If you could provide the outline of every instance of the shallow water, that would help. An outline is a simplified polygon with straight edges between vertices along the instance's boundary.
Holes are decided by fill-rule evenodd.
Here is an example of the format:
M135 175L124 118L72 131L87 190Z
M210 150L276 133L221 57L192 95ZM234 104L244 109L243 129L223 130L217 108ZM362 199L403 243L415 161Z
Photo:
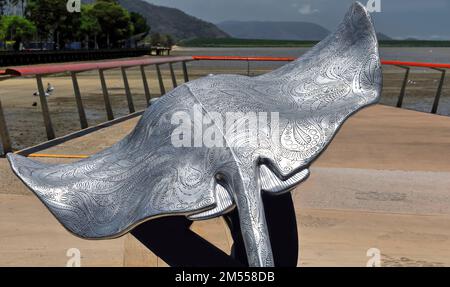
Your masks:
M177 48L173 53L173 55L181 55L230 56L261 56L284 57L299 57L311 48L304 48L298 47L300 48ZM387 60L411 61L441 63L450 63L450 48L380 48L380 55L382 59ZM235 62L221 62L220 65L233 66L233 65L238 66L243 63ZM266 66L270 66L275 67L281 65L278 63L268 63L259 63L259 65ZM217 65L217 62L202 62L201 65ZM252 63L252 65L258 65L258 63Z

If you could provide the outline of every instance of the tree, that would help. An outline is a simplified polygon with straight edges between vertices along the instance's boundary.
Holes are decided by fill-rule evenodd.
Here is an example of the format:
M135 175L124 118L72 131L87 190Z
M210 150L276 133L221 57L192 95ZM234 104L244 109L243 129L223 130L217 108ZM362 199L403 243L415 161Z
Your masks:
M151 34L151 45L153 46L157 46L161 45L161 40L162 40L161 36L158 32Z
M18 51L22 43L27 41L33 38L33 37L36 32L36 27L33 23L26 19L20 16L4 16L0 18L0 39L4 41L14 41L13 49Z
M165 35L160 36L159 44L164 46L167 47L172 47L174 45L174 41L171 35L167 34L163 34Z
M150 27L147 23L147 19L139 13L131 12L130 14L130 18L132 23L134 27L133 34L136 35L145 33L145 34L149 33L150 29Z
M174 41L172 37L172 36L167 34L166 37L165 46L170 48L174 45Z
M53 41L55 49L62 49L69 43L75 41L84 41L87 49L94 43L95 48L102 47L102 48L121 47L131 36L138 35L144 35L149 33L150 28L145 17L138 13L129 13L126 9L121 6L117 0L94 0L84 1L93 4L83 4L81 8L81 13L68 13L66 5L67 1L59 0L0 0L0 12L2 3L10 3L16 6L26 3L25 17L36 25L37 34L42 42ZM157 44L165 44L158 33L153 41Z
M97 18L102 32L99 41L102 47L114 47L118 46L119 41L126 39L132 34L133 30L133 25L132 25L129 12L122 7L116 0L97 0L93 5L92 14Z
M94 46L97 50L98 46L97 37L101 32L101 27L99 22L93 12L94 6L92 5L83 5L81 11L80 29L80 33L85 36L86 40L86 47L89 48L90 38L90 37L94 37Z
M52 39L58 48L64 48L66 42L73 40L78 34L78 28L80 25L80 17L79 13L68 13L66 6L66 1L56 0L29 0L27 5L25 14L30 21L34 22L37 28L38 34L42 39L47 40Z

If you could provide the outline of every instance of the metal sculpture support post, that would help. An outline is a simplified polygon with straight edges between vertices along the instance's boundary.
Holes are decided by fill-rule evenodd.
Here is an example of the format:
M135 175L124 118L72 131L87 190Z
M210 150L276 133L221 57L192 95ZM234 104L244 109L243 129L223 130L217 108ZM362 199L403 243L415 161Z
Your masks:
M7 154L14 172L40 199L65 228L79 237L90 239L107 239L124 235L139 224L152 219L168 216L185 216L191 220L201 220L222 216L237 207L241 233L250 266L275 266L262 197L264 193L279 195L291 191L309 176L311 165L329 144L345 121L358 110L378 102L381 93L382 77L376 34L370 17L363 5L357 3L352 6L338 29L298 60L269 73L255 77L236 75L213 75L183 84L166 94L148 108L132 133L115 145L89 158L69 164L45 164L19 155ZM160 84L162 79L158 64L156 66Z

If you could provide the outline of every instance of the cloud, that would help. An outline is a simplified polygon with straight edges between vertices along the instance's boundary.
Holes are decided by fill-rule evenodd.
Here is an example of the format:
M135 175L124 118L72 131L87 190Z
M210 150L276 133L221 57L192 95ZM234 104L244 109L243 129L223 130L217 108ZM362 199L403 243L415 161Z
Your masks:
M307 3L309 4L303 4L298 10L299 13L303 15L309 15L314 14L319 12L319 10L317 9L312 9L311 4Z

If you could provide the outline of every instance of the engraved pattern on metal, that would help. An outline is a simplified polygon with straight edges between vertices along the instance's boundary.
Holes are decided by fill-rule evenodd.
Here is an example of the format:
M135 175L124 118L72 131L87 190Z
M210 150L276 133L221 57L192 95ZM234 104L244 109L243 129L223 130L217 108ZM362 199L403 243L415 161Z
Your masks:
M299 59L263 76L251 77L235 75L213 75L186 83L168 93L149 107L133 131L119 143L89 158L74 163L50 165L12 154L8 155L13 171L39 198L59 221L71 232L83 238L95 239L114 238L124 234L140 223L160 216L181 215L199 219L222 215L235 205L239 212L242 232L250 266L274 266L261 195L262 190L278 193L289 191L308 176L311 163L324 151L346 119L357 111L378 101L381 93L382 76L376 35L369 15L363 5L355 2L337 30ZM223 148L189 147L176 148L171 142L171 135L176 127L170 123L172 115L177 112L195 113L193 107L200 104L204 116L208 117L214 112L224 116L227 112L243 113L241 124L245 125L250 113L279 113L279 134L271 129L270 120L267 126L251 132L252 137L257 137L258 146L248 145L248 137L222 130L223 139L228 145Z

